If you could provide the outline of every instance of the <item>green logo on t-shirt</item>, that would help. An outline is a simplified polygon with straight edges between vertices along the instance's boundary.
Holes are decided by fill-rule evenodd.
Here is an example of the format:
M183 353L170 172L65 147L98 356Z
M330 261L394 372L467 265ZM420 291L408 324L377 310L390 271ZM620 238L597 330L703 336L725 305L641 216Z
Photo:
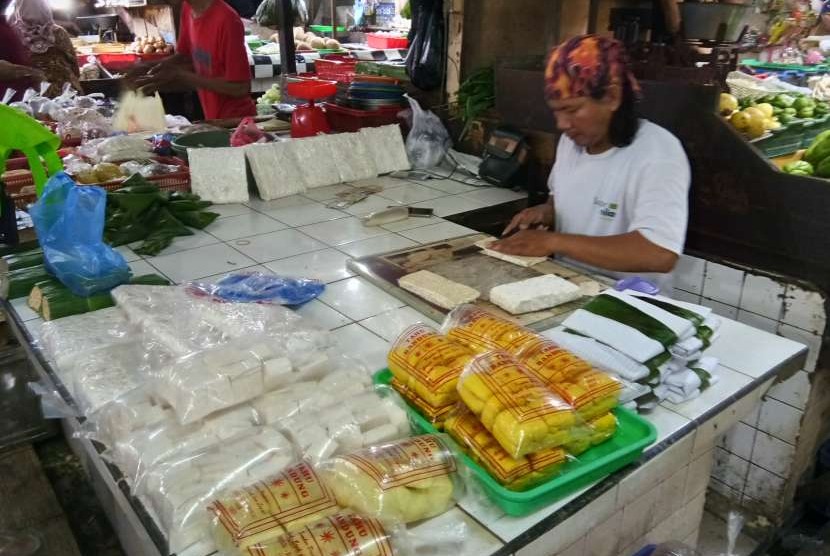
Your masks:
M617 214L619 206L618 203L611 203L601 200L595 196L593 204L600 207L600 215L609 218L614 218Z

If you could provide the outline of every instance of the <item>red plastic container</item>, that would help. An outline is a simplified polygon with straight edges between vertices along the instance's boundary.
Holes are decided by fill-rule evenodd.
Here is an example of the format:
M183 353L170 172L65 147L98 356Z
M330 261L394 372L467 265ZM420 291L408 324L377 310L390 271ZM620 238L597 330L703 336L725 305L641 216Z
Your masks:
M408 48L408 38L404 37L393 37L386 35L371 33L366 34L368 46L371 48L380 49L403 49Z
M138 55L131 53L121 53L119 54L96 54L96 56L101 65L112 71L120 71L128 69L137 63L139 59Z
M372 111L360 110L329 103L323 103L329 123L334 131L343 132L355 132L365 127L378 127L386 125L402 123L396 115L404 109L403 107L390 107Z
M321 79L349 83L355 79L357 60L351 59L346 60L342 59L329 59L321 58L314 61L317 74Z

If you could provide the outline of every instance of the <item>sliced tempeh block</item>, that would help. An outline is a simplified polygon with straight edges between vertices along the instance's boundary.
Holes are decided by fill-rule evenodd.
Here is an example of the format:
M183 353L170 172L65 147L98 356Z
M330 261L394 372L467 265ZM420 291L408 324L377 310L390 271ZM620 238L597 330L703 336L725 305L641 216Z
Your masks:
M429 271L421 270L405 276L399 279L398 283L400 287L417 295L430 302L443 308L450 309L462 304L475 301L480 296L480 292L463 284L455 282Z
M543 275L521 281L505 284L491 288L489 296L491 302L512 314L518 314L547 309L582 297L581 290L577 285L555 275Z
M488 246L497 241L497 238L486 238L475 243L475 246L480 247L485 255L518 265L524 267L529 267L538 264L547 260L547 257L532 257L511 255L488 249Z

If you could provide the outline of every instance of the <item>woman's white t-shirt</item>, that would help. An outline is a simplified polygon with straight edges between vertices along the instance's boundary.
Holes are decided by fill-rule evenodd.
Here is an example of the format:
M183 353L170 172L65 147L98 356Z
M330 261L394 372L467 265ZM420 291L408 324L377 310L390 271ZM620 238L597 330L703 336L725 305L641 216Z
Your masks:
M634 141L627 147L611 149L596 155L591 155L563 134L559 140L555 163L548 180L548 185L554 200L556 215L556 231L563 233L596 236L616 235L637 231L654 244L678 254L683 252L688 218L688 192L690 184L690 169L688 160L680 142L668 130L642 119ZM636 273L658 283L663 291L671 294L671 274L652 274ZM591 268L599 273L618 278L633 275Z

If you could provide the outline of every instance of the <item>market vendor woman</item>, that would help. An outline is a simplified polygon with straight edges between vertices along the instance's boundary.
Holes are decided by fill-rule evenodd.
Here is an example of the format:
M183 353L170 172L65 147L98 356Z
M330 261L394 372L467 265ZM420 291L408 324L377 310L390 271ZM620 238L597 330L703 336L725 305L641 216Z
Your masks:
M680 142L668 131L637 116L636 105L639 95L639 86L628 66L624 48L618 41L593 35L572 38L551 52L545 71L545 94L562 135L558 144L555 163L548 181L551 196L546 203L525 210L515 216L493 248L504 253L528 256L557 256L619 279L631 273L648 278L670 293L672 272L683 249L688 216L689 163Z
M177 85L197 89L205 119L233 118L256 115L256 107L250 95L250 70L244 40L244 26L239 16L224 0L185 0L181 10L179 35L176 47L177 53L164 61L149 68L138 68L128 73L128 80L136 87L149 92Z

